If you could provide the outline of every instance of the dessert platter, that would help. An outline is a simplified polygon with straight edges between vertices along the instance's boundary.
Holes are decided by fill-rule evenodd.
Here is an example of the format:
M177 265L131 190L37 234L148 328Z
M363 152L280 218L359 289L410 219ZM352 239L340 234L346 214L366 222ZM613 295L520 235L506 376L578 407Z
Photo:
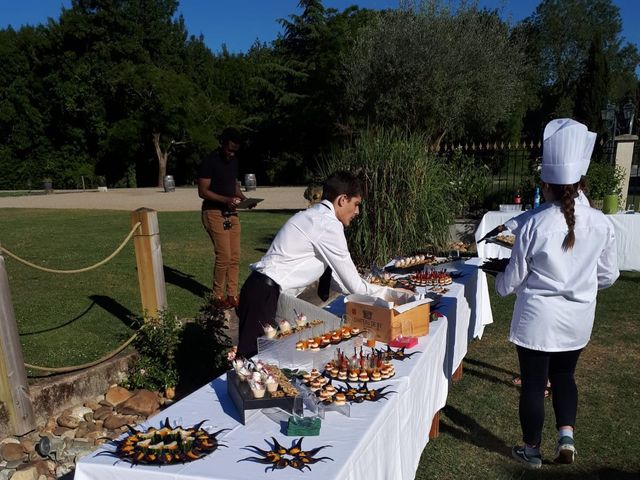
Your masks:
M357 379L353 382L359 382L359 387L353 387L346 380L344 386L333 386L332 380L323 375L318 370L313 370L308 374L304 375L301 383L315 395L317 402L326 406L330 405L341 406L350 403L361 403L365 401L378 401L384 398L390 393L397 393L393 391L384 391L390 386L386 386L378 389L371 389L367 387L367 381L361 381Z
M359 355L354 351L353 355L349 356L337 349L335 358L328 362L325 366L324 373L325 377L344 382L375 382L388 379L395 375L395 368L391 362L381 354L374 350L369 353L365 354L361 347Z
M106 451L101 454L115 456L124 461L134 464L141 464L164 465L190 462L201 458L213 452L222 445L217 441L217 436L228 429L223 429L213 433L209 433L201 428L204 421L187 429L181 426L172 427L167 417L164 423L159 429L151 427L145 430L137 430L130 426L128 434L122 439L113 441L116 447L115 451Z
M361 334L360 328L355 327L344 326L306 339L302 339L295 344L295 349L298 351L319 351L331 345L336 345L349 340Z
M500 234L496 236L486 239L487 243L491 243L511 249L513 248L515 241L515 236L513 235Z
M262 325L265 337L268 339L278 339L287 337L297 332L301 332L308 329L321 325L323 322L317 319L309 321L304 313L296 314L296 319L292 322L286 319L282 319L277 322L277 327L275 327L269 323Z
M302 412L302 402L297 389L277 366L264 363L259 360L249 360L235 357L232 361L232 369L227 374L227 388L229 395L240 413L242 423L244 424L246 410L259 409L273 407L278 407L291 412Z
M452 285L453 281L452 276L445 270L438 270L430 269L430 270L413 274L407 277L407 281L414 286L427 287Z

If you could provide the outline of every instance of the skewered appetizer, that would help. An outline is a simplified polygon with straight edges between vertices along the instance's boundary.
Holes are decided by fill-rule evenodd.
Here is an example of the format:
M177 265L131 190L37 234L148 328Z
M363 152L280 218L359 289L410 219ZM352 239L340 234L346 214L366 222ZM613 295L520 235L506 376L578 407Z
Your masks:
M431 270L426 272L421 272L414 274L410 275L409 280L413 285L418 286L424 287L429 286L439 286L450 285L453 281L451 275L446 272L446 270L440 271Z

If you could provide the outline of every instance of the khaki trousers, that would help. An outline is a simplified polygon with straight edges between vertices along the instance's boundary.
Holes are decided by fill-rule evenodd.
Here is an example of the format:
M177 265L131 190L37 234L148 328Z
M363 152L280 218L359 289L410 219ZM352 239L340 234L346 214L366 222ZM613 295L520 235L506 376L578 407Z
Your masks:
M225 218L220 210L211 209L202 211L202 222L213 243L215 256L213 275L213 293L215 297L238 296L238 283L241 242L241 228L238 216L234 215ZM228 219L232 228L224 229L224 223Z

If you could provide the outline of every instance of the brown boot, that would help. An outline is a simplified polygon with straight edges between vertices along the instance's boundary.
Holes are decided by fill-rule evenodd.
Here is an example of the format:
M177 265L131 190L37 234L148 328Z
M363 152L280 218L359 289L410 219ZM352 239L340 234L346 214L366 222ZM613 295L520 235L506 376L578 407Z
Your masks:
M239 304L239 300L238 296L227 296L227 297L226 301L228 306L226 307L231 309L233 308L237 308Z

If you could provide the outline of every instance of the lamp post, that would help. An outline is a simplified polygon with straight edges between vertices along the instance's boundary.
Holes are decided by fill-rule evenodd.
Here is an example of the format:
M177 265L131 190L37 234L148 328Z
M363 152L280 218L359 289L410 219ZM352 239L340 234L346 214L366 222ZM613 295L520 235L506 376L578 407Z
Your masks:
M622 108L625 121L628 122L628 133L632 135L634 117L635 115L635 107L632 101L630 99Z
M617 125L617 106L609 102L608 102L605 109L601 110L601 117L605 122L607 128L608 134L607 142L606 140L604 147L605 152L609 153L610 157L610 161L613 162L614 143L614 139L616 135Z

